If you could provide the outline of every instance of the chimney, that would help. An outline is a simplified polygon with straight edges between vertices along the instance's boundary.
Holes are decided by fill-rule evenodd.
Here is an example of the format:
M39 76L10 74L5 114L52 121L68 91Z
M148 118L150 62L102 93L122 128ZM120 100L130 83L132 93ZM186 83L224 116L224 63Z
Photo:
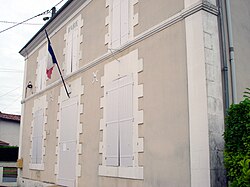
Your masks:
M54 16L56 13L56 7L54 7L50 10L52 10L52 16L50 17L54 17Z

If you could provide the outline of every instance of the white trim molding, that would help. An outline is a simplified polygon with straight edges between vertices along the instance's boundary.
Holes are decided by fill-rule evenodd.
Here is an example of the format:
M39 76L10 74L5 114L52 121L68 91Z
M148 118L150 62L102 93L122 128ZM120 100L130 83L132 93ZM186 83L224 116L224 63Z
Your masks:
M215 105L209 100L209 96L213 91L212 95L219 95L222 97L219 90L212 88L211 85L217 85L221 76L220 71L219 47L216 42L218 41L218 34L217 27L211 26L216 24L217 24L217 18L213 15L208 19L208 13L204 11L201 11L185 19L186 28L187 60L188 82L188 91L189 113L189 122L190 144L191 187L210 187L211 182L210 157L209 134L209 123L211 123L209 116L210 105ZM216 74L217 80L215 80L215 70L220 73ZM214 47L218 48L215 52L213 49ZM210 26L209 30L207 29L208 25ZM212 27L215 30L210 31ZM212 67L212 70L207 67ZM222 110L221 112L223 116Z
M105 107L106 99L105 95L101 98L100 107L103 112L103 119L100 120L100 133L103 133L102 139L99 145L99 152L102 156L102 163L99 167L99 175L102 176L117 177L124 178L139 179L143 179L143 167L139 165L139 153L142 153L144 151L143 146L143 137L139 137L138 131L139 125L143 125L143 110L138 110L139 98L143 98L143 85L138 83L138 73L143 70L143 63L142 59L138 59L138 50L135 50L120 58L109 63L104 66L104 75L101 79L102 85L101 86L106 94L106 85L118 77L122 77L127 75L132 74L133 78L133 114L134 118L133 125L133 167L120 167L122 166L115 167L111 167L106 165L106 127L105 123L106 121L106 111Z
M222 162L218 162L218 159L223 160L222 152L224 145L223 137L224 121L223 106L221 65L219 39L218 26L218 18L212 13L204 10L185 18L186 38L188 81L189 118L190 148L191 187L198 187L202 186L206 187L215 186L224 186L225 184L224 167ZM185 0L186 7L192 6L198 0ZM216 0L204 0L204 4L212 6L216 4ZM217 158L216 162L214 158Z

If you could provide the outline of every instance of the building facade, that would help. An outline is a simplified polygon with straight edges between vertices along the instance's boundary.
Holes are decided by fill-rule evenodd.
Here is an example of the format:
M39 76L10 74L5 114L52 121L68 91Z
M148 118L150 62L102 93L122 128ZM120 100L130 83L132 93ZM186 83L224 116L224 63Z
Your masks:
M145 1L137 0L69 0L20 51L25 58L24 94L22 104L21 141L19 156L23 161L23 167L19 173L19 186L45 186L58 185L74 187L78 186L105 187L193 187L226 186L225 171L223 167L223 139L225 110L229 104L241 98L240 94L249 81L246 60L232 68L232 63L244 58L240 47L243 40L245 46L249 46L248 40L235 39L239 32L245 33L249 25L239 31L233 30L233 40L238 41L232 54L232 43L228 42L231 27L238 19L241 6L250 6L246 0L232 3L231 10L237 12L233 17L230 25L228 6L229 1L202 0L149 0ZM50 80L46 76L46 69L48 58L48 43L44 29L47 30L50 40L65 81L70 98L66 93L58 72L55 66ZM230 60L234 54L236 61Z

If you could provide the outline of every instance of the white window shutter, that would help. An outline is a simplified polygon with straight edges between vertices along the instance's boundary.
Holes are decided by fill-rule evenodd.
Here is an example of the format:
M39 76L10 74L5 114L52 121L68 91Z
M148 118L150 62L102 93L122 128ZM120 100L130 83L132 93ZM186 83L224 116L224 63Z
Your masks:
M75 128L72 128L71 125L74 124L74 127L76 126L78 116L77 115L78 111L77 104L77 100L74 98L64 102L62 107L61 110L61 120L60 133L63 133L59 135L61 137L60 141L65 142L63 141L68 141L74 139L76 139L77 129Z
M34 123L32 137L32 153L31 157L32 161L30 161L34 164L41 164L42 158L42 148L43 134L43 130L44 118L43 111L44 110L40 109L36 111L34 115Z
M61 114L60 134L59 151L59 172L58 176L61 180L62 179L74 180L76 175L76 168L75 170L76 162L76 155L77 139L77 135L78 113L78 106L77 99L76 97L65 101L62 103ZM64 184L65 186L64 182L59 184Z
M125 77L121 79L120 78L119 85L120 89L119 90L119 124L120 132L119 130L120 144L120 166L125 167L132 167L133 165L133 82L132 75L129 75Z
M118 141L119 143L118 124L119 121L118 116L118 92L119 94L118 85L118 80L116 80L107 85L106 98L106 148L106 165L109 166L118 166L119 164L118 156L119 149L118 145L119 147Z
M120 23L121 27L121 45L127 42L128 42L129 36L129 0L121 0L121 25Z
M121 20L121 4L120 0L113 0L111 12L112 12L112 16L111 33L111 44L112 48L116 48L120 46L121 32L120 22Z
M42 86L41 86L43 90L46 86L46 80L47 76L46 72L47 64L47 55L45 54L42 61L41 77L41 82Z
M72 58L72 72L77 70L78 68L78 62L79 64L78 60L79 60L78 58L79 54L78 56L79 52L79 29L77 26L72 32L73 37L72 44L73 49L72 52L73 52L72 55L73 55Z
M72 38L73 34L72 36L72 31L70 31L67 36L66 43L66 74L68 74L72 72Z
M42 61L38 60L37 65L37 91L40 91L42 89L41 86L42 85L41 82L41 75L42 77L41 72L41 62Z
M34 165L37 161L37 133L38 135L37 130L37 128L36 128L39 121L38 117L37 117L38 112L36 111L34 114L33 124L32 139L32 148L31 159L31 163L34 163Z

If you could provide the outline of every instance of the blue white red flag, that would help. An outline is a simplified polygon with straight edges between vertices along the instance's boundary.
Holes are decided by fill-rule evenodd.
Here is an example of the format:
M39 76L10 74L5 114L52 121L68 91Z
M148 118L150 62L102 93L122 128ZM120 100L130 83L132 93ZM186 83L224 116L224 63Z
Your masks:
M49 57L47 61L47 65L46 72L48 78L51 79L51 76L55 63L57 67L61 78L67 95L69 99L70 97L69 93L68 91L64 80L60 69L58 64L57 61L55 54L52 48L51 43L48 36L46 29L45 31L48 42L48 47Z
M49 57L47 61L47 65L46 72L48 78L51 79L51 75L55 64L57 64L57 60L54 53L53 48L52 48L50 40L46 31L45 29L46 36L48 41L48 47Z

